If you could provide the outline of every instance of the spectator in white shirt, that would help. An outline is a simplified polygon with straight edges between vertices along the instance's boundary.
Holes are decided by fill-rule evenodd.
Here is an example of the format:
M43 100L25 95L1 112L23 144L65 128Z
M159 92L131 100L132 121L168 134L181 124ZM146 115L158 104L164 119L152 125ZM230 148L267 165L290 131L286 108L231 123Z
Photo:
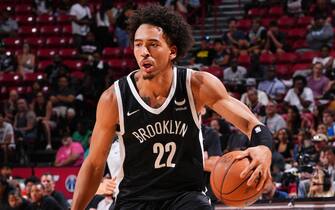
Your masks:
M91 21L92 17L90 9L87 5L87 0L79 0L79 2L73 5L72 6L70 10L70 14L74 17L72 21L72 32L74 36L74 43L76 47L80 46L80 45L84 38L90 30Z
M264 91L258 90L257 89L257 93L258 101L263 105L267 105L267 104L269 100L267 95ZM246 86L247 90L255 88L256 90L256 79L254 78L248 78L246 81ZM247 96L247 92L246 92L244 93L243 93L240 100L245 104L248 106L250 106L250 101Z
M247 71L245 67L241 66L238 65L237 62L236 58L232 58L232 59L230 62L230 67L224 69L224 81L230 82L234 82L243 80L246 77Z
M299 109L300 112L313 112L314 104L314 100L313 91L308 87L307 86L307 82L306 78L300 75L298 75L293 78L293 86L287 93L284 99L285 102L290 105L295 106Z

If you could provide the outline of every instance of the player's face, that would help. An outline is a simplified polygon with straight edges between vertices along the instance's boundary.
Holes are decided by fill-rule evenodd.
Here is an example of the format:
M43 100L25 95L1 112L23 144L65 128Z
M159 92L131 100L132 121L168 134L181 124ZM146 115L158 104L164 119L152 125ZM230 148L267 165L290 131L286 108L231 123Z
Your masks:
M152 79L162 71L166 70L171 69L173 60L176 56L176 47L168 44L166 37L163 32L162 28L148 24L142 24L137 30L135 34L134 41L134 54L141 71L142 71L143 79Z

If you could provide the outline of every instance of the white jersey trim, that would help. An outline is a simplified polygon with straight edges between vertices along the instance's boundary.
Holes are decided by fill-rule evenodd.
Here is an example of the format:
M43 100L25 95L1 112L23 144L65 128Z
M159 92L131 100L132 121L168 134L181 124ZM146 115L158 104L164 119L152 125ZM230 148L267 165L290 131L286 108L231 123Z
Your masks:
M173 67L173 79L171 88L168 96L162 105L158 108L153 108L146 104L140 96L137 91L132 81L130 75L131 77L132 73L127 76L127 80L132 93L137 101L138 101L143 108L152 113L157 115L164 111L165 109L169 104L174 95L176 89L177 83L177 68L175 67Z
M116 185L115 194L112 196L115 197L117 200L117 196L119 192L119 185L123 179L124 177L124 168L125 152L125 148L124 143L123 136L118 134L119 145L120 161L121 161L120 166L121 166L119 171L118 172L116 180Z
M117 106L118 104L119 121L120 131L116 131L116 134L119 135L123 135L124 133L124 119L123 110L122 99L119 85L119 81L116 81L114 84L115 94L116 92Z
M193 99L193 94L191 86L191 77L193 70L189 69L187 69L186 81L186 85L187 93L191 110L194 121L198 128L201 129L201 126L198 114L197 113L195 106L194 97Z

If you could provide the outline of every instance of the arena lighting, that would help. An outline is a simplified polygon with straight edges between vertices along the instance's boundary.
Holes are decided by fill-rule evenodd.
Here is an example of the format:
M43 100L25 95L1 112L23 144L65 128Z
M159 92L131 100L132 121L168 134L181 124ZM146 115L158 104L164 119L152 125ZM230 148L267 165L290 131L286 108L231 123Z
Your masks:
M33 21L33 17L28 17L28 21Z
M9 52L8 50L6 53L7 56L10 56L11 54L10 50Z
M43 76L42 75L38 75L37 78L39 80L43 79Z
M13 78L15 79L13 80L18 80L19 78L18 74L17 76L16 74Z
M19 44L20 42L20 40L15 40L14 42L15 44Z
M37 32L37 28L32 28L32 32L34 33Z

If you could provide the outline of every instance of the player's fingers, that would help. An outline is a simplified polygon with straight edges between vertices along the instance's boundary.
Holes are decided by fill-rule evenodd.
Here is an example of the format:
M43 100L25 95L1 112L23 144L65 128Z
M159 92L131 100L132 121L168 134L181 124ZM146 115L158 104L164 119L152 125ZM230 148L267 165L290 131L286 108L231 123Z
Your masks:
M255 162L257 161L252 161L247 168L246 168L241 172L240 177L241 179L242 177L242 179L246 177L246 174L247 176L250 172L251 171L255 168L256 168L257 163Z
M256 186L257 186L257 191L261 191L259 190L263 189L265 183L268 177L268 172L266 171L261 172L263 173L260 179L260 180Z
M249 179L247 183L248 186L254 185L256 186L258 184L260 180L263 175L262 173L263 173L261 169L261 166L258 166L253 172Z
M246 151L242 151L237 157L236 155L236 159L238 159L239 160L249 156L249 154L248 150L244 150Z

